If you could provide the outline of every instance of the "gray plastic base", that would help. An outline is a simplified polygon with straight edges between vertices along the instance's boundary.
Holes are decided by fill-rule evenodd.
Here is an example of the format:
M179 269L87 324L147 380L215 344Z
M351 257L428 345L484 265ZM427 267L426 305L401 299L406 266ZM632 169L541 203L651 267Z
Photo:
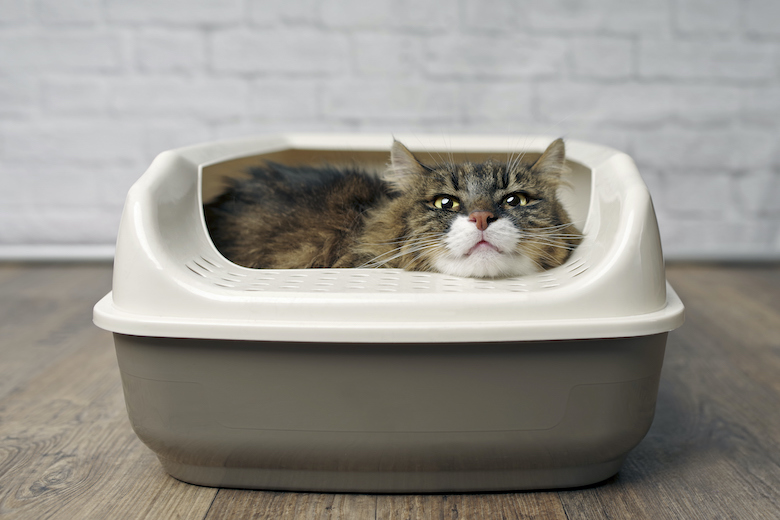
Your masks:
M457 471L356 472L289 470L280 469L208 467L181 464L160 459L165 470L172 476L185 482L207 486L298 491L338 492L351 491L395 493L456 492L480 492L566 488L601 482L616 474L622 465L624 456L616 460L579 467L543 469L524 469L499 471L489 470L465 472Z
M182 481L209 486L333 492L464 492L576 487L600 482L618 472L627 453L644 437L652 421L667 334L621 339L520 343L450 344L312 344L154 338L114 335L130 422L141 440L156 452L167 472Z

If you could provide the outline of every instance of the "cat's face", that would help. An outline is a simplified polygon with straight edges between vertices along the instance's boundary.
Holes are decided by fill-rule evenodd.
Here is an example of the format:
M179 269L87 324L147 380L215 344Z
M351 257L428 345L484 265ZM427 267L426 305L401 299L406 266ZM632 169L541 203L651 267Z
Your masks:
M450 165L424 166L399 142L394 143L388 179L399 188L406 203L403 218L409 231L407 250L417 258L421 266L447 274L469 277L502 277L523 275L561 265L580 241L580 235L558 198L557 193L564 171L564 144L557 139L533 165L526 165L509 162L462 163Z

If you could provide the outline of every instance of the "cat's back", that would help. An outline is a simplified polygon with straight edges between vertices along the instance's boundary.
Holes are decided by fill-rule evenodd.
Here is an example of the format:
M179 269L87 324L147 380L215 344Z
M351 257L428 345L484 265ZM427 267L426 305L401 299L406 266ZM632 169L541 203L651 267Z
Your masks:
M330 267L337 265L349 254L356 234L361 229L365 212L389 200L391 193L389 186L376 176L359 168L313 167L293 167L271 163L250 170L250 178L232 180L226 192L204 208L208 228L215 246L225 256L237 264L250 267L287 268Z

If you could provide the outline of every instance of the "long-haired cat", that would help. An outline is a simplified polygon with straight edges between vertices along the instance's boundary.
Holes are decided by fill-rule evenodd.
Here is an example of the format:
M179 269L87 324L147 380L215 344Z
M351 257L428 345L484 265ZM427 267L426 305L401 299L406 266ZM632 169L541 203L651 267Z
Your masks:
M339 169L331 167L291 167L272 163L252 170L250 179L233 181L226 193L205 207L206 221L214 244L225 257L240 265L255 268L392 267L418 271L434 271L457 276L494 278L524 275L563 264L582 237L556 195L566 172L564 142L558 138L533 164L521 164L517 161L423 165L400 141L393 142L389 167L383 176L376 176L356 168Z

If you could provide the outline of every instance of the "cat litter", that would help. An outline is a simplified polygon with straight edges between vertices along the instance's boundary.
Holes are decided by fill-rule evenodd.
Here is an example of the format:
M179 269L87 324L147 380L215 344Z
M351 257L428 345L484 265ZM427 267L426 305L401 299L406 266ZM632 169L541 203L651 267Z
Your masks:
M209 143L161 153L129 192L118 234L112 291L94 306L94 323L113 333L129 418L138 437L155 452L166 471L179 480L207 486L333 492L472 492L575 487L601 482L618 472L630 450L642 440L651 425L668 332L682 325L684 306L666 280L659 234L650 196L631 158L615 149L577 141L566 142L571 187L560 194L566 207L585 238L565 264L542 273L510 279L475 279L389 269L249 269L230 263L214 248L204 223L203 203L219 195L224 180L265 159L288 164L359 163L381 170L393 139L388 135L293 135ZM553 139L540 136L507 137L471 136L434 137L396 136L423 160L505 158L524 150L531 162Z

